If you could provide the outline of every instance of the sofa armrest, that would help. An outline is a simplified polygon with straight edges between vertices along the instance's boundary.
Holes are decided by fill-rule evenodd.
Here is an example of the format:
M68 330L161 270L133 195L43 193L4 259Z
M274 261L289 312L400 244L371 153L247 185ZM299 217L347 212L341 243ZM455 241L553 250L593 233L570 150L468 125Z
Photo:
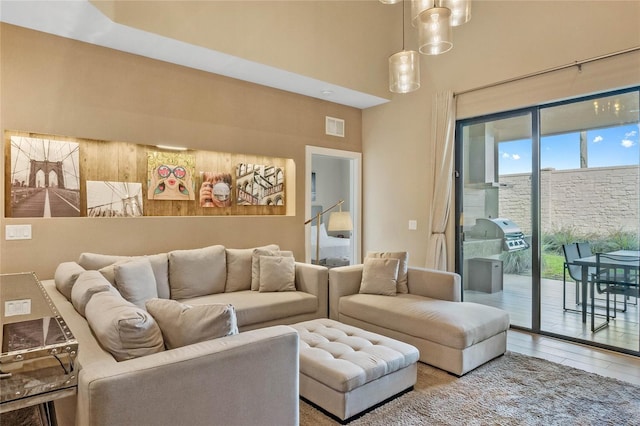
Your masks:
M341 297L358 293L362 279L363 264L357 264L348 266L333 268L329 270L329 318L336 320L338 320L338 313L339 301Z
M78 406L76 424L98 426L102 425L219 424L264 424L297 425L299 417L298 381L299 353L298 333L288 326L275 326L208 341L117 363L93 363L80 371L78 387Z
M315 295L318 300L318 312L321 312L323 316L326 316L328 312L328 297L329 293L328 286L328 269L323 266L305 263L297 262L295 264L295 280L296 290Z
M443 300L458 302L462 301L462 289L461 278L459 274L450 272L431 269L414 267L408 267L408 281L409 293L426 297Z

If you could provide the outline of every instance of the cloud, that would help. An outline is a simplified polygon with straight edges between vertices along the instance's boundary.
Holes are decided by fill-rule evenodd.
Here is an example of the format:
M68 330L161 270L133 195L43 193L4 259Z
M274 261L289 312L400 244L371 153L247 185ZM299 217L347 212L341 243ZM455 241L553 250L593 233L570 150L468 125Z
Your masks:
M602 141L603 141L603 137L601 136L597 136L593 139L593 143L598 143Z
M636 145L637 144L633 141L629 139L624 139L621 141L621 145L625 148L630 148Z
M503 158L510 158L510 154L509 154L505 152L503 152L502 157Z
M513 154L512 157L514 160L519 160L521 158L520 155L516 154Z
M637 135L637 131L633 130L626 133L625 134L625 138L628 139Z

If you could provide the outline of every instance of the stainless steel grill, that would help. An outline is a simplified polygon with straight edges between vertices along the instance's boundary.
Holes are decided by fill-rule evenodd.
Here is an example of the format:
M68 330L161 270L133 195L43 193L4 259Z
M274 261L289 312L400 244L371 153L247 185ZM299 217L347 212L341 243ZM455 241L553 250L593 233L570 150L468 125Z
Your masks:
M510 220L505 218L494 218L490 219L482 218L478 218L474 227L469 231L472 237L480 239L502 239L503 250L510 252L528 249L530 246L521 230L517 224Z

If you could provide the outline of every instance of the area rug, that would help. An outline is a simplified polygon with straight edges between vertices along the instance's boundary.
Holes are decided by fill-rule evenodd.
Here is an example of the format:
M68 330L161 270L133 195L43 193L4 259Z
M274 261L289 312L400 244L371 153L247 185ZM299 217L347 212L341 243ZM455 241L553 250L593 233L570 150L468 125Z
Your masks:
M640 387L541 359L510 352L459 378L419 362L417 383L414 390L371 411L348 424L355 426L375 425L542 425L640 425ZM302 400L300 406L300 426L334 425L339 424Z

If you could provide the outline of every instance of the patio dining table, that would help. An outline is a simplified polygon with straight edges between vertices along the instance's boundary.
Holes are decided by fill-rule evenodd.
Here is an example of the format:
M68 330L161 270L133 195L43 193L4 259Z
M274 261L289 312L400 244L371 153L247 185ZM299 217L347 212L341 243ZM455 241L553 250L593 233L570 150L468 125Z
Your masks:
M594 255L582 258L576 259L572 263L581 266L582 271L581 288L582 312L582 322L587 323L587 309L588 285L590 281L589 274L589 268L595 268L597 265L597 255ZM629 256L629 261L623 260L601 259L601 266L608 268L616 268L623 269L626 271L635 270L640 271L640 261L638 261L638 256L640 256L640 251L634 250L618 250L607 254L618 256Z

